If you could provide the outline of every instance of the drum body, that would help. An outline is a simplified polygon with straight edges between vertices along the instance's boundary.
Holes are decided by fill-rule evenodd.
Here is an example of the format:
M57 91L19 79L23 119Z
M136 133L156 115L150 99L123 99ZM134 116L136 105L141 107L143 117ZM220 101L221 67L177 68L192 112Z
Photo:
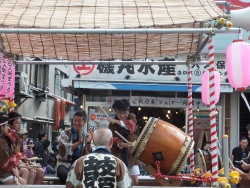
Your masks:
M202 173L205 172L209 171L212 172L212 164L211 153L209 151L203 150L198 149L197 152L197 157L196 155L197 161L196 168L200 168L200 169ZM223 166L219 150L218 151L218 169L222 168Z
M150 165L156 168L155 161L158 160L160 161L160 168L162 173L170 175L174 175L178 174L184 165L191 152L193 148L194 144L193 140L185 133L181 130L173 125L167 122L151 117L148 121L134 145L132 149L132 154L146 165Z
M206 169L207 167L206 171L208 171L212 172L212 163L211 156L210 152L206 151L203 151L204 158L206 165Z

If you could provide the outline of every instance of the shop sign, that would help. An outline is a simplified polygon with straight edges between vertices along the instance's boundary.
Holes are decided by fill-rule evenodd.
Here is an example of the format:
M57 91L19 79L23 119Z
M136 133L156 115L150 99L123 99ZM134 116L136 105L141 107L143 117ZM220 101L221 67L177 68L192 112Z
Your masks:
M106 97L106 106L112 106L115 100L122 99L127 99L130 103L131 106L152 107L173 108L187 108L188 106L188 98L168 98L158 97L138 96L130 96L132 97L126 96L108 96L110 97ZM192 105L195 109L199 107L201 109L209 109L202 101L201 99L193 98L193 102Z
M161 65L154 65L152 61L152 65L135 65L131 64L111 65L100 64L98 65L92 65L88 68L93 70L87 74L82 74L80 80L90 80L113 81L125 81L129 82L133 80L140 82L141 81L146 82L144 81L170 82L179 83L175 79L175 77L179 77L181 82L187 82L187 65L175 65L171 64ZM202 74L208 70L208 65L202 65L192 65L191 70L192 77L192 81L196 83L201 83ZM221 83L226 83L227 73L225 65L225 60L215 60L215 69L220 73L221 77ZM76 76L79 72L75 65L73 65L71 74L71 79L75 79ZM80 68L85 70L87 66L77 66Z
M90 132L97 129L99 125L100 126L107 126L109 125L109 121L108 123L106 115L102 113L98 113L89 111L88 114L89 114L88 119L88 131L90 131ZM110 118L111 117L115 117L115 114L108 114Z

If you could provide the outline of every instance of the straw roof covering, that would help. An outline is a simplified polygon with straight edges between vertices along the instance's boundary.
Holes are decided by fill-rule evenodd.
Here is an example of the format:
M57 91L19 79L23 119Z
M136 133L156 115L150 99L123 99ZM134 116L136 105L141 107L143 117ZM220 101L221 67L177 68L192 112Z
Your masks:
M136 28L199 28L201 23L223 15L222 10L215 4L213 0L112 0L0 0L0 28L43 28L98 29L113 28L117 29ZM1 38L5 52L15 54L32 57L75 60L96 59L115 59L157 57L171 55L193 53L196 51L198 42L198 34L119 34L112 35L106 34L6 34L1 34Z

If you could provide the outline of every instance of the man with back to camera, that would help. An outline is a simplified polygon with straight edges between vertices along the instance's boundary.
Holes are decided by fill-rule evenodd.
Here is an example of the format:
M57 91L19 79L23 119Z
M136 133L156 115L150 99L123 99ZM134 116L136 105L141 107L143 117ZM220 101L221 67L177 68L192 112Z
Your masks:
M127 188L132 186L132 181L128 173L128 170L125 164L118 158L112 155L110 151L112 147L113 143L113 136L111 131L108 127L100 126L95 131L93 135L93 141L96 147L92 154L88 154L78 159L72 166L70 171L69 171L67 180L66 184L66 188L85 187L92 187Z

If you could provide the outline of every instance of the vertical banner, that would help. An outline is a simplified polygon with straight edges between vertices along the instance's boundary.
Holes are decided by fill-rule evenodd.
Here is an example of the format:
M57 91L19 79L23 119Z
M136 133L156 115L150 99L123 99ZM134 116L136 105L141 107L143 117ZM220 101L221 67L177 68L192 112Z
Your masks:
M1 58L1 65L2 63L1 69L1 73L0 77L1 75L0 91L0 98L4 98L6 93L7 85L7 83L6 85L8 77L7 73L8 63L4 57L2 55Z
M11 97L14 92L14 91L13 87L14 89L15 79L15 67L13 70L14 65L7 59L5 59L7 63L7 82L5 84L7 85L6 89L5 98L7 98Z
M2 73L3 60L3 56L1 52L0 55L0 87L2 84L2 76L1 71Z

